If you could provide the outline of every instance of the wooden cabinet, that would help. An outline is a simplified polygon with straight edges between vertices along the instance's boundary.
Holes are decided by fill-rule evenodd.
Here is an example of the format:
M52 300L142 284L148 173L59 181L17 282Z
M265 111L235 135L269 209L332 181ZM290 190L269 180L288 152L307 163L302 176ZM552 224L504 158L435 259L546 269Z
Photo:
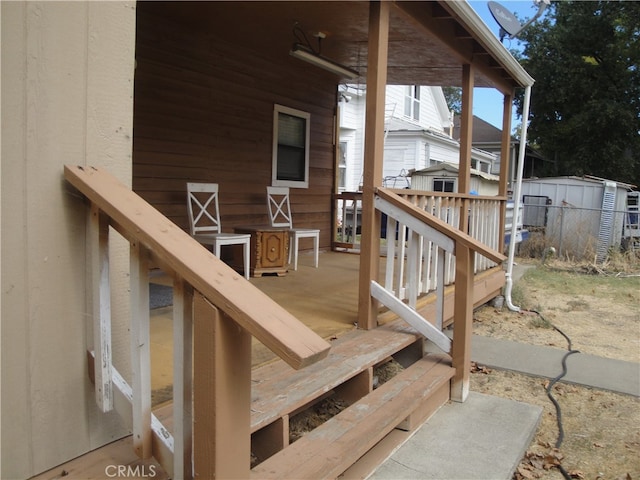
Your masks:
M250 276L257 277L267 274L276 274L279 276L285 275L288 270L289 234L288 229L266 226L244 226L235 228L236 233L251 233L250 252ZM241 258L233 262L241 264Z

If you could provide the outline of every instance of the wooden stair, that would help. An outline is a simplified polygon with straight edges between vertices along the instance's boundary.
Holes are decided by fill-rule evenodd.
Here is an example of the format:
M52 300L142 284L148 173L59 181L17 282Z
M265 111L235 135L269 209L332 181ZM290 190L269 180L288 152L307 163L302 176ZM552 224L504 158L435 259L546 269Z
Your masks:
M395 429L412 430L418 427L449 398L450 389L449 382L455 372L447 355L431 355L424 357L424 340L403 322L398 320L371 331L354 330L335 341L327 358L305 369L294 371L282 362L275 362L253 371L251 426L253 454L262 462L252 469L252 478L289 478L304 479L334 478L341 475ZM350 406L323 424L289 445L289 418L331 395L336 395ZM392 358L406 368L374 391L373 385L374 368ZM377 465L397 443L387 440L386 445L373 461L364 462L369 470Z
M314 479L339 477L343 480L366 477L401 443L432 414L449 399L450 389L449 382L455 372L447 355L423 355L423 340L410 327L398 320L371 331L355 330L344 335L334 342L327 359L301 370L294 370L279 360L252 371L253 395L251 418L252 448L266 459L251 470L252 479ZM154 460L139 460L133 450L130 436L71 461L36 477L44 480L70 475L76 478L101 478L104 474L106 465L129 465L158 479L170 478ZM334 417L289 445L289 418L330 394L335 394L347 400L350 406ZM406 368L375 390L372 385L374 368L392 358ZM153 411L168 430L173 432L171 403ZM93 356L89 357L89 366L93 368Z

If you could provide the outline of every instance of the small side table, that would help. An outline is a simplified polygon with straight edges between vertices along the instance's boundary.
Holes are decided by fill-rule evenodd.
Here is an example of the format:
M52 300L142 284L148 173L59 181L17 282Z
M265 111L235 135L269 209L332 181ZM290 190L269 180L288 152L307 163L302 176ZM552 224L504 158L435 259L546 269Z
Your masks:
M251 234L250 247L250 275L253 277L259 277L265 274L275 274L279 276L287 275L288 269L289 235L288 229L263 225L258 226L243 226L235 227L234 231L237 233L247 233Z

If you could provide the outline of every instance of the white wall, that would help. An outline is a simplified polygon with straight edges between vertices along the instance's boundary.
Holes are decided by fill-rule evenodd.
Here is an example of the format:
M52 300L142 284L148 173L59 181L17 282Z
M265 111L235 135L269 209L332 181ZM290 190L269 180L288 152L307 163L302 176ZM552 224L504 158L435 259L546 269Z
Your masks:
M131 181L132 119L135 36L135 2L1 2L2 88L2 183L1 192L2 266L2 465L1 478L27 478L121 436L124 432L114 414L98 414L87 374L86 347L91 331L86 327L91 308L87 290L88 272L85 238L87 208L82 199L63 179L63 164L89 164L104 166L128 185ZM113 290L116 301L113 310L115 355L129 350L125 322L128 315L128 246L121 243L111 250Z
M362 182L365 108L367 99L364 91L358 93L353 89L344 93L349 97L349 102L341 101L340 106L340 140L348 143L346 191L356 191ZM393 134L388 136L386 141L383 168L383 177L396 176L411 169L421 169L427 167L429 153L433 151L439 161L457 162L459 157L457 150L444 147L440 144L428 145L418 132L414 136L402 138ZM443 93L439 87L421 87L420 121L416 122L404 116L405 86L389 85L386 90L386 98L385 102L387 115L392 111L394 118L409 121L418 129L430 129L448 134L448 113Z
M407 86L388 85L385 92L386 128L390 128L386 138L383 165L383 178L396 177L413 169L418 170L428 167L437 162L458 165L460 156L459 143L448 138L450 120L445 98L441 88L422 86L420 92L420 109L419 122L404 115L404 104ZM345 93L350 97L348 102L340 102L340 141L348 141L347 172L346 191L356 191L362 182L363 160L364 128L366 96L363 90L357 93L354 89ZM472 151L472 158L490 159L488 155ZM386 186L392 186L392 180L386 180ZM397 186L403 182L395 181ZM394 116L389 117L392 111Z
M357 191L362 182L364 150L364 126L366 102L364 95L360 96L355 92L345 92L349 100L344 102L344 100L339 103L340 120L340 142L347 142L347 166L345 191Z
M419 121L404 116L404 107L406 86L394 85L389 85L386 89L386 102L387 110L394 106L394 117L411 121L421 128L445 132L448 126L448 112L442 110L442 102L446 104L444 100L444 95L440 87L436 87L420 86L420 104Z

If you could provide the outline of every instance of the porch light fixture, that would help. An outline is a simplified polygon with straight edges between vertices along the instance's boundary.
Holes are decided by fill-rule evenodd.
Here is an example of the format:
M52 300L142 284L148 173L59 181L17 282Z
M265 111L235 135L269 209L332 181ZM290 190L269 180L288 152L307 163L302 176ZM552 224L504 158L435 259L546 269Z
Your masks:
M296 43L293 46L289 54L294 57L307 62L313 65L335 74L341 77L353 80L360 76L359 72L342 65L319 54L314 52L312 49L302 44Z

